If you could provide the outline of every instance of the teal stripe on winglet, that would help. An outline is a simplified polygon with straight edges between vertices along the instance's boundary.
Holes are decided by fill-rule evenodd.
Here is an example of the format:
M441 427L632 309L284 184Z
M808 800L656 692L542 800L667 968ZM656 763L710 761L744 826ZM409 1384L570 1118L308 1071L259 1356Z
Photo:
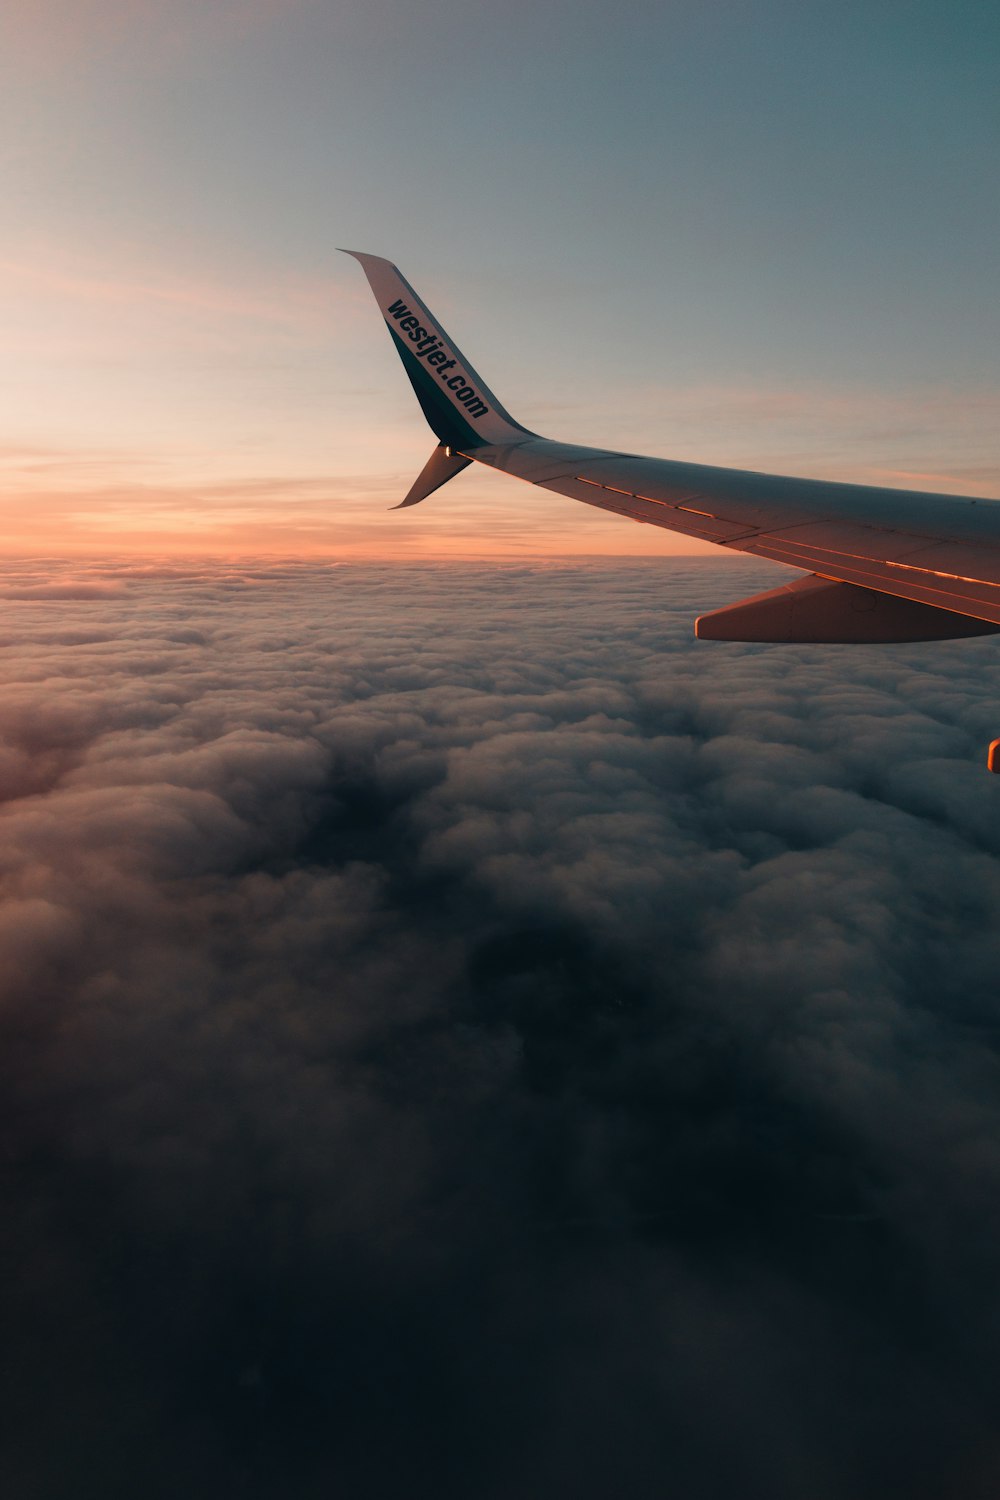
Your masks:
M393 328L386 324L429 426L442 444L461 449L473 446L483 446L487 441L461 417L441 387L426 368L416 359Z

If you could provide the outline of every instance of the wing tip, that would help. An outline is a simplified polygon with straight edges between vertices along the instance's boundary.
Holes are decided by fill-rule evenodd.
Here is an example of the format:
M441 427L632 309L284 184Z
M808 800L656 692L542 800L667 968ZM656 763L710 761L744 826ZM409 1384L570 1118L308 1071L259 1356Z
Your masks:
M390 268L398 274L398 269L393 262L384 257L378 256L369 252L362 252L342 247L337 247L337 252L345 254L357 260L363 268L370 264L375 264Z

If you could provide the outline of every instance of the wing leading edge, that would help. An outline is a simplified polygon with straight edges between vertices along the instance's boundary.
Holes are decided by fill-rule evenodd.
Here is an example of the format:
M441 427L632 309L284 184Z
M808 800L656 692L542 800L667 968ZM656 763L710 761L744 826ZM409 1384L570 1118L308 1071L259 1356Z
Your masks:
M872 641L940 639L1000 631L1000 501L768 475L565 444L540 437L514 421L391 262L350 251L361 263L423 410L440 443L404 504L415 504L473 461L562 495L620 515L801 569L811 576L701 618L696 631L702 638L747 640Z

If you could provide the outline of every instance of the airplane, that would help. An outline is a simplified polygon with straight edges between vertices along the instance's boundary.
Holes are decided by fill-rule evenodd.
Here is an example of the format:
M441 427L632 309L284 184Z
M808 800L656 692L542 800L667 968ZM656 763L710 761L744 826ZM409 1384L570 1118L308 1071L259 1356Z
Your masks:
M543 438L513 419L392 262L364 252L344 251L360 262L437 445L399 508L415 506L475 462L589 505L807 571L785 584L697 617L694 635L709 640L826 644L912 642L963 638L1000 633L1000 501L772 475L561 443ZM989 745L988 769L1000 773L1000 739Z

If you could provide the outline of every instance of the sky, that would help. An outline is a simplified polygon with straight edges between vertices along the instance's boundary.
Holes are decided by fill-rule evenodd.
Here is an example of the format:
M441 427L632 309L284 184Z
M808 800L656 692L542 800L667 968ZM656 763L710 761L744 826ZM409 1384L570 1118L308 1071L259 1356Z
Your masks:
M775 566L696 559L525 564L137 563L11 562L4 572L4 735L0 785L0 1139L2 1143L0 1489L14 1500L352 1496L503 1500L526 1495L702 1500L994 1500L1000 1481L995 1395L1000 1374L1000 1053L995 991L1000 949L1000 780L984 774L981 747L997 729L995 647L990 640L861 649L710 645L691 638L691 614L774 581Z
M995 435L1000 404L1000 205L1000 18L988 3L802 3L742 0L551 4L290 0L8 0L1 17L4 234L0 254L0 437L6 552L256 553L384 558L663 554L695 546L483 473L466 473L416 513L389 517L433 444L358 269L338 245L394 258L515 417L550 437L745 467L981 495L1000 495Z

